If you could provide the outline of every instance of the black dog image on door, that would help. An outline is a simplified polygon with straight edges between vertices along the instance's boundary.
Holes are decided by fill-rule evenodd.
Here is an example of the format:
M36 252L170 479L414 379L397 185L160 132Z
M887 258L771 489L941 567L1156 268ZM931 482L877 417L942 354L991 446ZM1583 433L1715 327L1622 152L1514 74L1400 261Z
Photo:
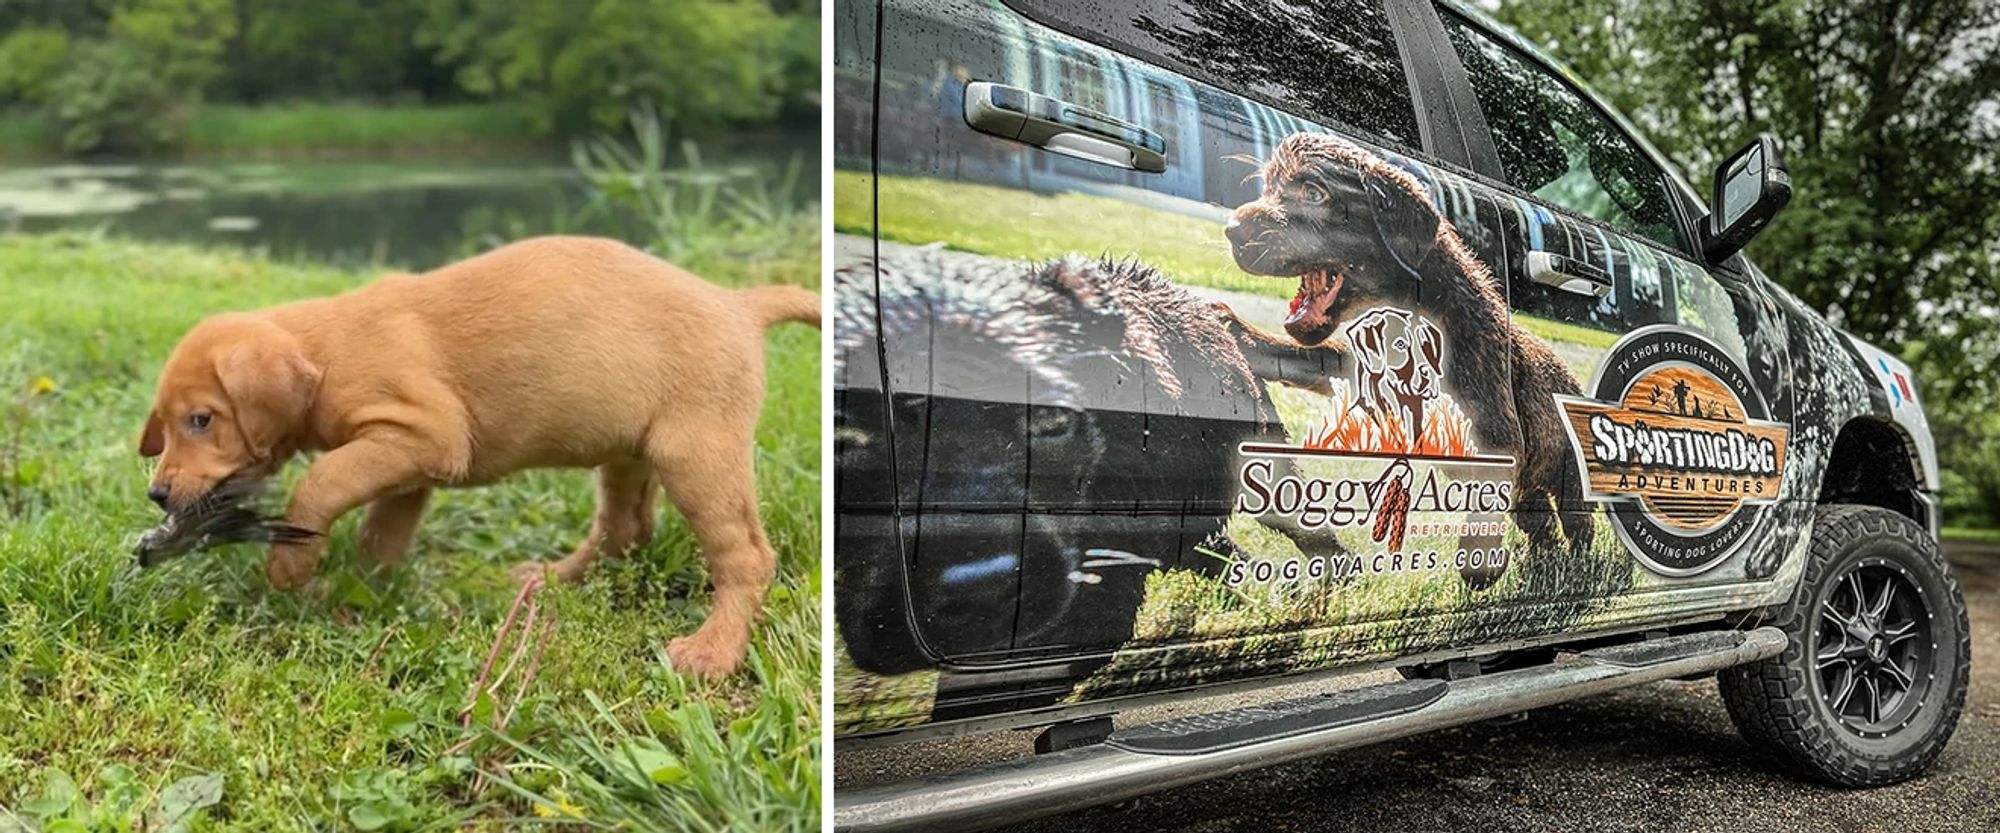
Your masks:
M1594 539L1595 519L1583 506L1582 491L1553 396L1574 395L1581 389L1574 375L1544 341L1516 325L1495 277L1461 240L1454 226L1430 202L1426 189L1412 174L1374 153L1331 135L1300 133L1284 139L1263 167L1263 194L1235 211L1226 231L1237 266L1253 274L1295 278L1299 284L1283 327L1303 346L1326 343L1341 325L1378 308L1410 310L1429 320L1454 343L1436 383L1454 398L1471 421L1477 446L1489 452L1513 453L1518 458L1511 516L1534 552L1586 552Z

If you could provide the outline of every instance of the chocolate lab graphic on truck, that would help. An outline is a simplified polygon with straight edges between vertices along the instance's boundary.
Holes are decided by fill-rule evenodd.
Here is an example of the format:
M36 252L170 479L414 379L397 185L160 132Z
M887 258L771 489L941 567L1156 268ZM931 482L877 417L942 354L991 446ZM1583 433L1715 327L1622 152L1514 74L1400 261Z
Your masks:
M1262 167L1262 195L1236 209L1226 231L1237 266L1252 274L1295 278L1299 283L1283 328L1305 346L1326 343L1345 323L1351 328L1381 308L1410 311L1456 342L1454 361L1440 361L1437 378L1422 381L1450 395L1464 415L1467 440L1491 452L1508 451L1518 458L1506 506L1533 551L1584 555L1594 538L1592 513L1560 510L1582 502L1552 394L1578 394L1579 383L1546 342L1516 324L1500 283L1432 200L1429 189L1406 168L1352 142L1326 134L1298 133L1281 140ZM1372 324L1348 332L1350 348L1366 355ZM1420 340L1407 349L1430 349Z

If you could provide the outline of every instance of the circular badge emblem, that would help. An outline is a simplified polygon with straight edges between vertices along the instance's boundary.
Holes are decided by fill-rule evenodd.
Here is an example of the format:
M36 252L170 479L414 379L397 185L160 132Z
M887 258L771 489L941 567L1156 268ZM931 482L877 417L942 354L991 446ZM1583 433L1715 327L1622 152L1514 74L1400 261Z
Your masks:
M1590 398L1558 396L1588 498L1603 505L1626 549L1645 567L1665 576L1689 576L1714 568L1738 550L1778 498L1786 454L1788 425L1769 421L1766 404L1740 365L1717 345L1694 332L1657 325L1634 331L1614 345L1591 383Z

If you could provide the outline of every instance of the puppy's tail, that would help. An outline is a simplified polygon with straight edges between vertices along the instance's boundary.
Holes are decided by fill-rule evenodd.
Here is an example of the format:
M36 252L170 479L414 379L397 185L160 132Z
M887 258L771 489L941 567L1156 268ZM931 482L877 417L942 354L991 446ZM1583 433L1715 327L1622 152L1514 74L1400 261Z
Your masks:
M807 324L816 328L821 326L821 301L818 294L801 288L785 286L764 286L739 290L738 294L744 304L751 308L766 327L783 322L793 322Z

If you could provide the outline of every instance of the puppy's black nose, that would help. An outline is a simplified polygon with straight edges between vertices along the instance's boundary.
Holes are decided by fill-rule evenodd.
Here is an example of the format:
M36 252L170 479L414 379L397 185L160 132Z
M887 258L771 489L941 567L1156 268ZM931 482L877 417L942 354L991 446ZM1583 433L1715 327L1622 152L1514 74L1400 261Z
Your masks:
M167 486L155 484L150 487L147 493L148 498L160 508L165 509L169 496L169 490Z

